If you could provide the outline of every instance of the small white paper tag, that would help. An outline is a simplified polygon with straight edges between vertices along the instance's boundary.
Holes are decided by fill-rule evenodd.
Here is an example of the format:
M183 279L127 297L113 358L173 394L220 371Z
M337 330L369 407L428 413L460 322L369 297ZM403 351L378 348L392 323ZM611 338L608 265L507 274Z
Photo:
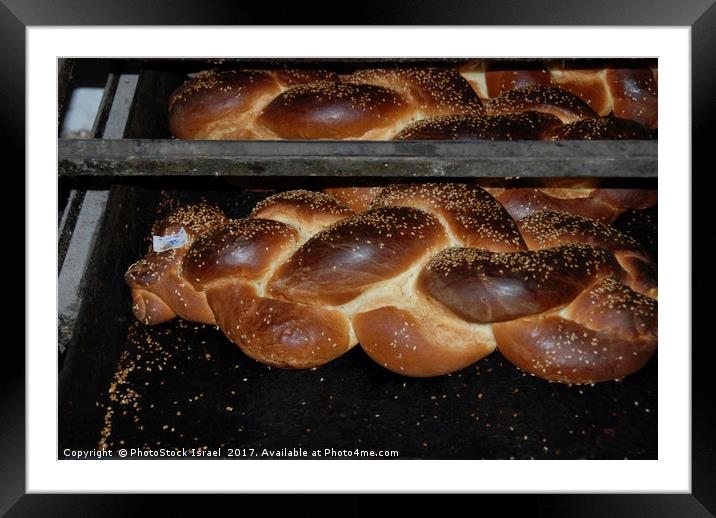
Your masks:
M188 243L188 237L184 228L185 227L181 227L178 233L164 236L153 235L153 248L154 252L162 252L168 250L180 248Z

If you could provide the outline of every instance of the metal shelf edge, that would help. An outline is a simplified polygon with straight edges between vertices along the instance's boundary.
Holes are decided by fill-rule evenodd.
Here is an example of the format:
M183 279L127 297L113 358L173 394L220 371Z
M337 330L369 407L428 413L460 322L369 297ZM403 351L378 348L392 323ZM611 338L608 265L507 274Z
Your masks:
M497 142L489 141L457 142L440 141L420 142L312 141L201 141L129 139L59 139L59 174L73 175L162 176L170 175L257 176L267 175L306 176L324 175L339 176L503 176L540 177L588 176L603 177L657 177L658 141L578 141L562 142L528 141Z

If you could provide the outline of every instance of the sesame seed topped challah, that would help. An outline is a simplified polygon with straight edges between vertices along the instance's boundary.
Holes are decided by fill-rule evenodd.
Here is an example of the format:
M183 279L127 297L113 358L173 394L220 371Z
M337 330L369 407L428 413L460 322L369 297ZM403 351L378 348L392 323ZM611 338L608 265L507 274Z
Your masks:
M328 194L301 190L276 194L259 203L246 219L229 220L219 210L201 203L180 208L154 226L153 235L167 236L184 227L188 240L178 248L150 253L129 268L124 278L132 291L134 316L149 326L177 317L216 325L250 357L277 367L312 368L335 359L359 343L372 359L394 372L409 376L434 376L456 371L499 349L513 364L543 379L569 383L587 383L619 378L639 370L657 350L657 281L655 265L634 240L603 223L563 212L541 211L516 221L491 194L474 184L397 184L370 191L368 209L358 213Z
M481 64L474 68L426 67L365 69L342 75L324 70L245 70L207 71L197 74L174 91L169 100L169 119L171 135L181 139L218 140L317 140L512 140L651 139L648 128L656 128L656 85L650 69L591 71L558 68L534 76L535 70L512 71L499 88L480 87L486 76L491 80L496 72L484 71Z

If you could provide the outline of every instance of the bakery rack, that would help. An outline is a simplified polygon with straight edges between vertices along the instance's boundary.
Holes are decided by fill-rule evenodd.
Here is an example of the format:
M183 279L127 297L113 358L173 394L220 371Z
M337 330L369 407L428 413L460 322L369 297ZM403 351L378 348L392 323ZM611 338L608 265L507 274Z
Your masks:
M126 60L121 63L121 70L109 76L96 127L95 139L59 139L59 175L122 176L209 175L214 176L357 176L393 177L397 176L502 177L558 177L579 175L590 177L657 177L657 141L550 142L538 141L505 142L384 142L306 141L188 141L172 140L168 132L167 101L172 91L186 79L186 73L214 67L253 67L258 68L282 66L342 68L347 71L377 63L358 60L350 61L320 60L282 60L278 62L262 60L183 60L167 62L162 60ZM403 60L399 64L434 64L433 60Z
M354 351L320 369L300 372L271 369L247 359L212 327L176 322L148 329L133 325L128 292L122 280L125 269L146 251L148 231L158 211L171 201L213 200L233 217L243 217L270 189L315 188L330 180L370 178L377 182L406 177L452 179L471 177L602 177L622 184L655 185L657 176L657 141L551 142L506 142L180 141L169 138L166 108L169 93L185 79L186 73L213 67L321 66L342 70L386 62L431 65L435 60L411 59L344 61L334 60L121 59L104 61L104 92L90 139L58 139L58 292L60 399L60 446L96 448L98 437L118 438L141 445L150 436L163 445L215 446L257 446L279 429L282 437L274 446L396 448L403 458L588 458L656 458L656 363L622 382L582 389L548 384L520 374L496 353L461 373L433 380L399 379ZM130 396L113 400L106 395L122 361L131 369L135 391L154 401L164 414L138 408ZM58 62L59 123L77 70L88 65L88 60L65 59ZM114 406L114 430L106 431L107 407ZM483 445L470 442L475 433L487 438ZM558 429L549 423L562 417L565 424ZM126 358L129 352L143 357L142 361ZM177 343L192 344L179 352ZM653 233L648 224L638 232Z

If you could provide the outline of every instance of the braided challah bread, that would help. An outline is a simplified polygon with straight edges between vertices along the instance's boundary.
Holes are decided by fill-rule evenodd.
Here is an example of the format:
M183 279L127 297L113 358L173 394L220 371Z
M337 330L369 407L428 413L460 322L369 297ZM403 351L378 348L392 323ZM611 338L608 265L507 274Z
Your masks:
M360 70L343 76L325 70L247 70L200 73L179 87L169 99L170 131L174 137L185 139L250 139L271 140L294 139L379 140L514 140L651 138L639 117L630 122L613 117L603 118L590 105L575 94L550 81L546 83L525 81L529 86L507 89L499 95L483 101L468 80L473 74L452 68L427 67L423 68L387 68ZM625 108L614 114L626 117L634 112ZM561 131L562 124L580 124Z
M628 64L601 60L584 63L565 61L545 62L535 61L522 63L505 61L500 62L477 60L459 67L459 72L464 76L482 99L493 99L513 90L529 87L558 87L584 100L594 112L601 116L612 114L617 118L633 120L651 129L658 126L658 90L657 86L658 70L655 64L635 61Z
M198 75L180 87L170 98L169 108L171 132L175 137L189 139L340 139L389 140L404 127L416 120L429 117L457 114L483 114L482 104L466 80L453 69L414 68L363 70L356 72L343 81L335 74L324 71L306 71L290 70L210 72Z
M259 203L247 219L229 220L216 209L201 203L178 209L153 227L154 237L165 238L185 229L186 239L176 248L159 252L153 250L129 268L124 278L132 291L134 316L150 326L176 317L216 325L251 358L279 367L310 368L329 362L359 343L365 352L384 367L406 376L434 376L456 371L491 353L496 347L517 366L544 379L572 383L588 383L621 377L639 369L657 351L656 294L657 286L655 266L632 239L601 223L561 212L539 212L516 222L494 197L478 186L466 184L395 184L377 191L367 210L358 214L328 194L300 190L276 194Z

